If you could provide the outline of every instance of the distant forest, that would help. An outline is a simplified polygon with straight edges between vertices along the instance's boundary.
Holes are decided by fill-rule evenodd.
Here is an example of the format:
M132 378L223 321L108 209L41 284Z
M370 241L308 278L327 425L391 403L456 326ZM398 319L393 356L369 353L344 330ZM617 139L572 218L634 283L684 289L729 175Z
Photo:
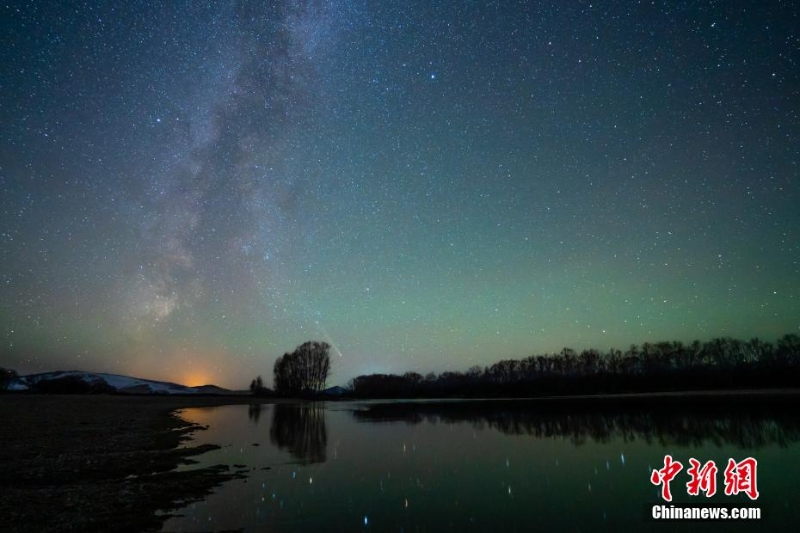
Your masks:
M463 372L430 373L424 376L412 371L401 375L387 374L362 375L352 379L348 385L350 395L363 398L434 397L525 397L548 395L606 394L620 393L761 388L795 388L800 386L800 336L788 333L773 344L756 338L746 341L729 338L719 338L703 343L696 341L689 344L674 341L632 345L625 351L614 349L604 352L592 348L578 352L567 348L556 354L535 355L519 360L503 360L486 367L474 366Z

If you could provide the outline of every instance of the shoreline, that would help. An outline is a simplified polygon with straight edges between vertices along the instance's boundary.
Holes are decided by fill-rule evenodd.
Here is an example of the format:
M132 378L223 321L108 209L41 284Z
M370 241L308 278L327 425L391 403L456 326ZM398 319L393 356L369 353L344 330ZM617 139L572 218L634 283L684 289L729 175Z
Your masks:
M177 411L184 408L251 403L252 397L169 397L8 394L0 396L0 419L3 425L3 445L0 449L0 514L3 518L3 531L119 531L159 531L171 512L204 497L223 482L236 478L238 474L227 466L173 472L178 465L192 462L191 457L216 448L212 445L193 447L178 447L190 439L190 432L205 429L179 418Z
M616 393L545 395L539 396L400 396L395 397L385 396L364 397L343 395L331 398L320 398L315 401L354 402L408 403L412 402L425 403L445 403L450 402L467 403L471 402L526 403L533 405L581 404L594 405L598 403L603 405L624 404L634 400L648 404L675 405L688 401L717 402L747 400L759 402L772 402L787 399L800 398L800 388L777 388L773 389L735 389L668 391ZM278 401L286 400L281 398L272 398Z
M205 428L180 418L178 411L189 408L305 401L281 398L242 396L41 395L24 393L0 395L0 417L4 443L0 450L0 513L4 518L3 531L159 531L172 512L204 498L223 482L243 476L231 465L217 465L206 468L174 471L180 465L193 463L192 457L219 447L212 445L185 447L191 433ZM408 399L326 398L321 401L340 402L371 402L376 412L395 409L427 409L444 404L460 409L484 409L490 406L527 410L539 408L556 413L574 409L591 412L597 410L711 408L731 409L776 407L783 410L800 398L800 389L698 391L589 396L585 395L531 398L442 398Z

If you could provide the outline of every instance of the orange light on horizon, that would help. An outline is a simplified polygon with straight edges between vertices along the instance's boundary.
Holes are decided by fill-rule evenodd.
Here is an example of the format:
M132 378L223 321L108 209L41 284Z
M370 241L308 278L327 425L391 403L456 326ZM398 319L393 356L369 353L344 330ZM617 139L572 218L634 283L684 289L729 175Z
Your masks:
M193 371L185 375L181 381L181 385L182 384L189 387L193 387L205 385L210 384L210 382L207 374L203 372L199 371Z

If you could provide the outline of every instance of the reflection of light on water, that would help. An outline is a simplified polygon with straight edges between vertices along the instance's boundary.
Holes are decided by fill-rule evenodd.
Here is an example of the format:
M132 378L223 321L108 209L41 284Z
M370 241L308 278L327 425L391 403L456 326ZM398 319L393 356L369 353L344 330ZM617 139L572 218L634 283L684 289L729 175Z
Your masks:
M213 415L213 408L184 408L177 413L184 419L201 426L208 425Z
M170 519L165 531L183 530L236 529L259 531L290 529L325 530L325 524L338 523L371 530L394 522L408 530L418 528L435 531L451 528L462 531L486 531L488 524L498 520L497 509L509 510L499 520L498 529L521 530L532 501L540 502L541 524L562 525L569 529L590 529L590 524L605 523L619 531L629 518L621 502L649 499L651 491L646 475L634 475L625 468L629 455L636 471L654 454L661 457L665 445L623 442L624 435L613 434L598 441L591 440L599 424L614 425L619 418L587 418L585 428L553 415L538 424L516 414L478 412L470 418L463 409L445 413L457 421L410 412L409 423L396 423L404 418L382 414L375 423L353 423L360 411L328 410L319 406L287 405L274 417L263 417L260 425L251 424L242 405L216 410L225 417L206 419L207 409L187 409L212 427L210 442L224 445L209 464L241 462L249 452L253 465L270 465L272 469L253 469L249 481L233 481L203 503L182 511L185 517ZM584 484L583 510L562 514L561 502L574 498ZM470 437L477 432L471 420L487 418L499 428L478 430L479 445L473 448ZM330 430L338 461L324 460L328 439L321 435ZM468 442L462 452L453 454L453 442ZM370 507L380 514L376 524L363 507ZM620 468L610 468L614 452L620 462ZM470 513L453 513L453 506L471 509ZM266 412L275 414L276 405L265 405ZM652 487L652 498L660 498L658 487ZM253 440L262 442L258 449L248 446ZM559 440L559 431L573 437ZM410 500L416 498L415 511L410 509ZM537 471L536 482L531 482L532 471Z

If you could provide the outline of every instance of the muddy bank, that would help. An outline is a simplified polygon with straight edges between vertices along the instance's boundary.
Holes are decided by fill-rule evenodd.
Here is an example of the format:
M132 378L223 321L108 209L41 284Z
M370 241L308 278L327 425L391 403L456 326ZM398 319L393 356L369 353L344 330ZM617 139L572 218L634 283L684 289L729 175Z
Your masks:
M163 511L174 510L193 500L201 499L219 484L236 476L235 472L223 466L188 472L171 472L176 466L213 447L177 448L196 429L172 413L175 409L251 402L250 397L159 397L0 395L0 513L3 531L158 531L165 518Z

